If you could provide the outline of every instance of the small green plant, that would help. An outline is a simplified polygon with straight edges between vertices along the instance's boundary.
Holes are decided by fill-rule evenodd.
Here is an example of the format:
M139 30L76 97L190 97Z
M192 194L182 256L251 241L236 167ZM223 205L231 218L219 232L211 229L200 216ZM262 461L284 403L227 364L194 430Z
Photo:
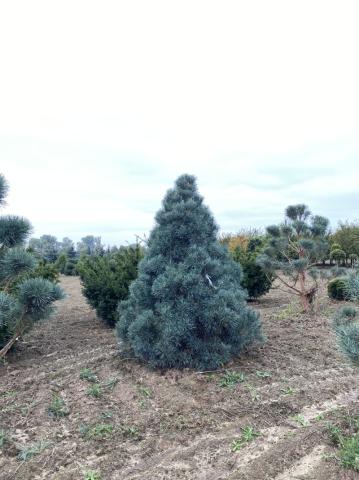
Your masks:
M0 429L0 448L2 448L9 440L9 438L8 434L4 429Z
M69 415L69 409L66 405L65 401L62 397L58 395L54 395L52 399L51 403L48 409L48 413L55 418L65 417L65 416Z
M256 431L253 427L249 426L245 426L242 430L241 436L237 439L233 440L232 444L231 445L231 450L232 452L236 452L244 447L246 444L251 442L260 435L260 432Z
M233 387L237 384L245 381L245 376L242 372L230 371L226 371L224 375L222 375L221 379L220 377L219 386L224 388Z
M291 387L287 386L289 387L281 388L280 391L281 393L286 396L290 396L295 394L296 390Z
M118 379L116 378L109 378L109 379L102 383L102 387L106 389L113 390L113 389L116 385L118 383Z
M253 386L249 384L246 384L246 386L251 396L252 401L258 401L260 400L260 396L257 391L257 389Z
M330 435L330 437L333 443L338 444L340 444L342 440L343 437L341 429L337 426L329 422L328 424L327 422L327 428Z
M0 394L0 398L11 398L17 395L17 391L13 390L11 391L6 391Z
M47 441L40 440L40 441L27 446L24 446L20 451L18 455L18 458L23 461L27 461L28 460L34 456L39 454L44 450L50 445Z
M82 424L80 427L80 433L87 439L93 439L100 440L104 439L110 435L112 434L114 429L112 425L108 424L99 423L91 426L92 425Z
M98 379L95 373L89 368L85 368L81 370L80 375L80 379L85 380L91 383L95 383L98 382Z
M300 426L305 427L309 426L310 425L308 421L302 414L298 414L293 417L293 420L297 422Z
M301 312L300 311L300 305L295 301L290 302L286 307L282 308L279 312L272 315L273 318L279 320L294 319L300 316Z
M259 371L259 370L255 372L256 376L260 378L264 378L271 377L271 372L267 371Z
M135 426L126 426L122 428L122 432L125 437L136 438L139 436L139 431L137 427Z
M359 472L359 433L357 430L354 434L345 435L339 427L335 425L329 423L327 426L329 432L332 440L339 448L338 455L341 465L345 468L355 470L353 471Z
M102 396L102 388L100 384L94 383L95 384L90 385L88 389L87 390L87 395L94 397L94 398L98 398Z
M84 474L84 480L101 480L101 475L97 472L93 470L86 470Z
M141 396L147 399L151 398L153 395L153 393L151 389L146 387L140 386L139 385L138 390Z
M112 412L110 411L103 411L101 414L102 418L107 419L112 418L113 416Z

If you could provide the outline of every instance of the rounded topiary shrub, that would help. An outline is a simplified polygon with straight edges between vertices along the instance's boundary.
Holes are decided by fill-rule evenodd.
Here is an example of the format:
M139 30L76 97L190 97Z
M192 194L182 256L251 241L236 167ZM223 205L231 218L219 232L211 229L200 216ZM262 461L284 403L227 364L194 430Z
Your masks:
M328 283L328 287L327 288L329 297L336 300L345 300L346 298L346 280L343 278L338 277L332 280Z
M245 294L241 284L242 275L241 268L230 256L226 248L220 245L217 239L218 228L208 208L203 205L203 198L198 194L195 178L184 174L176 180L175 188L167 192L162 207L156 216L156 224L150 235L144 259L140 262L138 278L131 285L129 298L120 303L117 331L125 346L130 348L134 355L156 367L166 368L171 367L180 368L213 369L226 362L256 340L262 340L260 315L246 306Z
M243 273L241 284L247 291L249 299L256 299L265 294L270 290L273 280L273 276L269 273L265 272L263 268L257 263L257 258L263 249L264 243L263 239L253 237L255 238L250 239L246 247L247 248L236 247L232 254L234 260L240 263Z
M137 277L137 266L143 255L143 249L138 245L123 247L115 251L102 255L84 255L79 261L76 267L82 281L84 295L87 299L90 305L96 309L97 315L105 321L109 326L114 327L117 320L117 309L119 301L123 300L127 298L130 284Z

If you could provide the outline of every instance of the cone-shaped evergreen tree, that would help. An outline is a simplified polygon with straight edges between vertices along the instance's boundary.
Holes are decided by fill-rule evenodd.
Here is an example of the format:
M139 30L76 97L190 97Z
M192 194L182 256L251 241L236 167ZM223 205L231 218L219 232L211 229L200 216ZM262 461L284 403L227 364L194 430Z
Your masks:
M227 249L219 244L217 237L218 228L208 208L203 205L203 198L198 194L195 177L183 174L176 181L175 188L168 191L163 202L163 206L156 216L156 225L151 233L146 254L139 266L139 276L131 285L129 298L119 304L118 335L136 356L157 367L212 369L226 362L255 340L261 340L261 325L258 313L246 307L246 294L241 285L241 267L231 259Z

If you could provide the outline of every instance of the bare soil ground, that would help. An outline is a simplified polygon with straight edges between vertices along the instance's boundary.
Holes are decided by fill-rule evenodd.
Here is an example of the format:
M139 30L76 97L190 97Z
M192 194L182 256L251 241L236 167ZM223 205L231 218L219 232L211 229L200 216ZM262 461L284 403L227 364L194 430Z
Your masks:
M0 366L0 436L3 429L8 439L0 450L0 478L28 480L47 479L65 480L84 479L86 470L96 470L103 480L197 479L202 480L331 480L359 478L358 473L342 469L336 460L328 457L336 451L330 441L326 426L328 420L336 421L358 407L359 384L357 371L349 366L337 351L334 337L330 329L330 315L338 306L323 295L314 319L302 315L297 304L277 289L252 305L261 311L267 341L226 366L226 370L245 374L240 382L230 386L221 386L226 371L203 373L188 371L154 371L132 359L119 357L114 333L103 325L82 296L78 278L66 277L61 282L69 297L58 303L58 312L51 320L36 326ZM98 399L88 394L91 383L80 377L80 371L87 367L96 374L102 386ZM57 419L49 414L49 407L55 395L61 395L69 411L68 415ZM242 437L244 427L251 427L261 434L235 452L231 450L232 442Z

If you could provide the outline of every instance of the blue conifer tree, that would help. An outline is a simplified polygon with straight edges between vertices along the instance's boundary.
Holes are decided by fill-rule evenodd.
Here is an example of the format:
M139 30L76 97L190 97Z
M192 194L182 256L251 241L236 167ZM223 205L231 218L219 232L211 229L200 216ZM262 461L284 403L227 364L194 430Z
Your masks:
M198 194L195 177L183 174L176 181L175 188L168 191L164 199L162 207L156 215L156 224L150 235L144 259L140 262L138 278L131 285L129 298L120 303L117 331L124 344L132 350L134 355L156 367L165 368L178 368L213 369L226 362L256 340L262 340L261 325L258 313L246 307L246 293L241 286L242 267L232 260L226 248L220 245L217 239L218 228L208 208L203 205L203 198Z
M53 302L63 297L63 293L59 286L43 278L32 278L37 261L34 256L22 247L31 230L31 225L25 218L14 216L0 216L0 358L4 357L16 341L20 337L37 321L48 317L53 312ZM8 185L3 175L0 174L0 206L4 204L8 189Z

